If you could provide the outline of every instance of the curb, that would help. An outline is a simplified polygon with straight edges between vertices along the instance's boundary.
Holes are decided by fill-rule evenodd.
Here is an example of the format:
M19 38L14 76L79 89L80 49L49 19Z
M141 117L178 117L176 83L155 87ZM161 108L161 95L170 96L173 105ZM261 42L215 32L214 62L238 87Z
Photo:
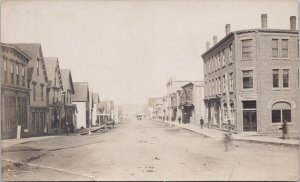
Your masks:
M260 144L275 145L279 146L294 147L299 147L299 144L283 143L274 142L270 141L265 141L253 140L245 139L241 139L231 138L235 141L243 142L254 143ZM177 124L172 124L175 126L179 128L180 128L190 131L194 132L208 138L212 138L217 139L219 138L212 137L202 133L196 131L192 129L187 128L179 126L175 125ZM171 123L163 122L161 123L169 124Z

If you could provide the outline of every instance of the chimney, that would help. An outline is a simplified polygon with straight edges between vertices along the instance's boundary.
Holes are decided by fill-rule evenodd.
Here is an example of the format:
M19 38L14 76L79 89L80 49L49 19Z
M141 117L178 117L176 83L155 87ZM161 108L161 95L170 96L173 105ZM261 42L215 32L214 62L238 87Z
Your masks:
M290 19L290 29L292 30L296 30L296 16L291 16Z
M231 29L230 24L226 24L225 28L226 34L227 36L230 32L230 27Z
M206 50L209 50L210 48L210 42L206 42Z
M261 14L261 24L262 28L267 28L267 14Z
M214 46L217 42L217 36L213 36L213 44Z

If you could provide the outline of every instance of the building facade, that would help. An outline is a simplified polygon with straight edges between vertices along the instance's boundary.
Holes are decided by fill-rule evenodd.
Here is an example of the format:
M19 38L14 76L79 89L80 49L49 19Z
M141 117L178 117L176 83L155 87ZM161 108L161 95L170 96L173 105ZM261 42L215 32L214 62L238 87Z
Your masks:
M156 98L150 98L148 99L148 103L149 117L152 119L163 119L164 113L164 97L158 97Z
M28 121L28 128L32 136L42 135L45 131L46 123L50 121L48 120L49 114L49 107L47 91L46 91L48 84L47 70L46 69L42 49L41 44L33 43L26 44L13 44L31 57L33 59L29 63L26 70L27 76L27 80L26 80L28 87L30 90L30 98L29 103L30 109Z
M89 91L89 87L87 82L73 82L74 90L75 93L72 96L72 103L75 104L78 112L77 115L77 120L76 127L75 125L76 130L83 128L87 128L90 127L90 115L89 117L90 111L90 102L89 104L90 98Z
M48 81L47 91L47 95L48 99L47 100L49 107L49 121L47 124L47 133L49 134L53 134L60 133L64 131L65 131L65 113L63 99L63 87L62 80L59 63L58 58L54 57L44 57L45 64L47 72Z
M2 64L1 69L1 133L2 139L11 138L17 138L17 126L21 126L21 130L28 129L29 109L30 93L30 89L28 88L27 75L27 64L31 61L31 57L25 53L17 47L13 45L1 43L1 61Z
M60 70L61 74L63 87L62 97L63 96L63 105L65 113L64 113L62 118L63 122L64 125L66 121L68 123L71 130L71 131L75 131L76 121L77 123L76 118L77 110L76 105L72 103L72 96L75 92L73 84L72 76L71 71L70 69L62 69Z
M179 93L180 97L180 101L179 108L181 112L182 120L183 123L191 123L197 125L201 124L200 123L200 118L205 116L204 115L204 100L203 102L204 96L204 82L200 81L194 81L196 82L191 82L183 86L182 85L182 89Z
M226 35L221 41L217 42L214 36L214 46L210 48L207 43L207 50L202 56L204 62L205 78L205 93L206 121L210 126L221 129L227 129L230 122L236 132L245 132L249 131L265 133L281 133L280 129L284 120L288 122L289 131L296 133L298 126L298 88L299 90L298 77L299 72L298 67L299 60L298 33L296 29L296 17L291 17L290 22L291 26L290 29L271 29L267 28L267 14L261 15L262 27L258 29L245 30L230 32L230 25L226 25Z

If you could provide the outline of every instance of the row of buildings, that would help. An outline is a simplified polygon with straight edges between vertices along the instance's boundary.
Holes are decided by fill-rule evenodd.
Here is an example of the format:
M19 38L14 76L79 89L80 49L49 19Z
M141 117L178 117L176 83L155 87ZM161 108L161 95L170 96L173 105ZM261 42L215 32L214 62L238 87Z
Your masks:
M235 132L239 133L244 132L254 132L268 134L275 134L280 133L283 122L287 121L288 129L290 134L298 136L299 106L299 44L298 31L296 27L296 16L290 16L290 29L271 29L267 27L267 14L261 14L261 28L233 31L230 30L230 24L225 25L225 37L218 41L216 36L213 36L213 44L210 48L210 42L206 42L206 50L202 55L204 70L204 81L198 82L177 81L171 80L167 82L167 96L160 98L153 98L158 102L154 102L149 99L149 105L154 111L150 112L158 114L154 117L159 117L173 120L179 116L186 118L181 114L185 114L191 119L185 119L187 123L192 121L196 124L199 123L199 116L204 118L206 125L210 127L222 130L228 129L229 124ZM199 85L199 94L195 88ZM189 88L190 92L184 91ZM187 93L186 96L181 93Z
M1 43L1 133L3 139L10 138L16 138L18 128L22 128L19 132L23 136L33 136L53 134L58 134L65 131L67 121L70 128L74 131L103 123L114 117L114 105L113 101L100 101L99 94L91 92L89 88L88 82L73 82L71 71L70 69L60 69L59 60L57 57L44 57L43 54L41 44L33 43L23 44L15 43L11 44L5 43Z

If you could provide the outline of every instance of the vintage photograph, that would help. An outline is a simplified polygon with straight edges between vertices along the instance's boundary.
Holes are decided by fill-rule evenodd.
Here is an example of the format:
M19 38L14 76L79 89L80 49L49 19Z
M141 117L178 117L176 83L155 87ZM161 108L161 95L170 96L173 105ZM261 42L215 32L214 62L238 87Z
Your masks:
M297 0L0 0L1 135L1 181L277 181L299 181L299 17Z

